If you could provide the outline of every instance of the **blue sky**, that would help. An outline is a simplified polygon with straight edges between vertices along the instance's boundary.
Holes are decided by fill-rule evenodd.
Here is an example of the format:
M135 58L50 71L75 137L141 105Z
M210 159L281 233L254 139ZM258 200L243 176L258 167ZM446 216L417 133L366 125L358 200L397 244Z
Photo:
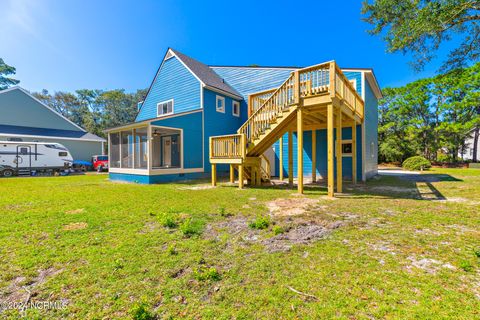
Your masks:
M82 88L97 89L109 89L124 88L129 91L148 87L168 47L172 47L206 64L227 65L307 66L334 59L344 68L363 67L373 68L381 87L402 85L419 78L433 75L439 66L439 60L429 64L423 73L415 73L408 64L410 57L399 54L388 54L384 43L380 37L367 35L366 31L370 26L361 20L361 1L348 0L340 1L290 1L278 0L252 1L248 0L234 1L139 0L133 1L95 0L0 0L0 55L7 63L16 67L20 85L29 90L71 91Z

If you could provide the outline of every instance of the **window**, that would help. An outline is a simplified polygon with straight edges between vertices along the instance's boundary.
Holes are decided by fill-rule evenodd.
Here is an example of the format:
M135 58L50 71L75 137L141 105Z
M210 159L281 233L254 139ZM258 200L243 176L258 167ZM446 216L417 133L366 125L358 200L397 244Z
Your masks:
M216 111L219 112L225 113L225 98L220 96L216 96Z
M345 157L350 157L352 156L352 152L353 148L352 145L352 140L342 140L342 156Z
M233 101L232 104L232 114L235 116L239 117L240 115L240 103L237 101Z
M133 157L132 159L133 153L133 133L130 129L129 131L122 131L120 140L121 144L121 150L120 154L121 162L121 168L132 168L133 166Z
M171 114L173 113L173 109L174 101L173 99L170 100L158 103L157 106L157 117L163 116L166 115Z
M68 153L66 152L60 152L58 153L59 157L64 157L68 155Z
M351 156L352 154L352 142L342 142L342 155L345 156Z
M118 133L110 133L110 147L109 145L110 151L110 155L111 157L109 165L113 168L119 168L120 166L120 134Z
M20 151L19 153L23 155L27 155L28 153L28 148L24 147L22 147L21 146Z

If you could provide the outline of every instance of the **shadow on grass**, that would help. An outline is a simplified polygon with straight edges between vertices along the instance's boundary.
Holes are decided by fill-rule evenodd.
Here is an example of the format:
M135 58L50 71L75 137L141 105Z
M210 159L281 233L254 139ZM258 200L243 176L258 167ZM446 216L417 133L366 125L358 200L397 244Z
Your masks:
M378 175L364 183L353 184L344 180L344 193L337 193L335 196L339 198L377 198L400 199L409 199L435 201L442 200L446 200L446 198L437 188L433 183L446 181L459 182L464 181L447 174L431 174L426 173L422 174ZM286 181L273 180L271 183L265 183L260 186L245 185L246 188L257 189L291 190L294 194L297 190L297 185L290 186ZM315 183L305 183L303 192L307 195L327 195L327 185L325 180L320 180ZM239 184L222 183L221 186L227 188L237 188Z

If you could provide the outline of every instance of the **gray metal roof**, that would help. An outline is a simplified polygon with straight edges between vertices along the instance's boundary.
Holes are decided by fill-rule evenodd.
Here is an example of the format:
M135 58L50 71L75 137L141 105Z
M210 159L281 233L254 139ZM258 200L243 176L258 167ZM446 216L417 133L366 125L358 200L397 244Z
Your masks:
M232 87L214 71L208 66L194 59L187 56L182 53L170 48L170 49L190 70L207 86L212 87L242 98L242 95L236 90Z

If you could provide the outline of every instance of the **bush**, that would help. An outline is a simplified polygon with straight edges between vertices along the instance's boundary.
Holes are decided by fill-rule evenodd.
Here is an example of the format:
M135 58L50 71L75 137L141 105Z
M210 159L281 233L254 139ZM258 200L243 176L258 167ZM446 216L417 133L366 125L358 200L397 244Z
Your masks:
M425 170L430 168L431 167L431 163L425 158L421 156L414 156L407 159L403 162L402 167L407 170Z
M180 229L184 236L189 237L197 235L200 235L203 231L203 222L199 220L190 218L188 219L187 219L180 225Z
M205 280L217 281L221 280L221 276L219 272L218 272L216 268L212 267L209 268L205 266L200 266L198 269L194 270L194 277L199 281L207 281Z
M273 233L276 235L283 234L285 231L285 229L279 226L275 226L273 229Z
M132 317L132 319L137 320L153 320L157 318L148 310L148 306L144 303L142 303L134 306L131 311Z
M160 222L163 227L170 228L176 228L178 225L175 218L173 214L169 213L164 213L160 218Z
M249 227L253 229L257 229L260 230L268 228L270 224L270 221L268 217L258 216L257 218L249 223Z
M468 261L466 260L464 260L460 262L460 267L466 272L472 272L474 269L473 265Z

